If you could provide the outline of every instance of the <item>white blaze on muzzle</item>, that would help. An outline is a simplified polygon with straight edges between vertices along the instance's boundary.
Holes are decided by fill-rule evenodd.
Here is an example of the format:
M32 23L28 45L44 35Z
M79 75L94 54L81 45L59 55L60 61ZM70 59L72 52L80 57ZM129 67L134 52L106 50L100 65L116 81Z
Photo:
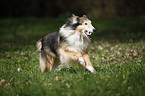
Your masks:
M89 30L84 30L83 32L85 36L89 39L90 39L93 32L87 31Z
M85 36L89 39L90 39L92 34L95 30L95 28L92 29L94 30L84 30L83 32Z
M85 34L88 35L92 35L90 34L94 33L87 30L85 30Z

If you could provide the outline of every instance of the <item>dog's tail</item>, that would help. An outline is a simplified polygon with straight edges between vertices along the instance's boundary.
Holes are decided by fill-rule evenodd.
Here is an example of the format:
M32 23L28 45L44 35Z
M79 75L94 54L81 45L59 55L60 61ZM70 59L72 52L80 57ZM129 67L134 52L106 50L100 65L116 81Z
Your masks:
M37 45L37 50L39 53L40 58L39 58L41 70L43 72L50 71L58 65L56 64L58 60L57 59L56 55L47 48L43 48L43 40L41 39L37 42L36 47Z
M42 46L42 37L41 39L37 41L36 45L38 53L39 51L40 53Z
M42 73L43 72L47 71L46 70L46 66L47 58L44 51L42 49L42 38L39 40L38 40L36 44L37 50L39 53L39 58L40 56L39 60Z

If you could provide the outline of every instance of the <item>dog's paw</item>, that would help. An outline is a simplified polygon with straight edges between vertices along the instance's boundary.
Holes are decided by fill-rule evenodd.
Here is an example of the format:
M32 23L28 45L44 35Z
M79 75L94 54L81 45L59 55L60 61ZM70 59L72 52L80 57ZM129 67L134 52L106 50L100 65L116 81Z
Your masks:
M86 66L87 69L91 72L95 74L96 72L96 70L91 66Z

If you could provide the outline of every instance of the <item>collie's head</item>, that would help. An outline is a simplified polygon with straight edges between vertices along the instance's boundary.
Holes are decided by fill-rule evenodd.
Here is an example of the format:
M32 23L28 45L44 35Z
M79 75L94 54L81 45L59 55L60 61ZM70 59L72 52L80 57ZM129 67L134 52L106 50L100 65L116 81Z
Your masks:
M68 36L73 34L78 33L82 36L88 38L89 40L92 34L95 30L96 29L92 26L92 22L88 19L86 15L81 16L83 17L76 16L73 14L72 13L72 17L67 19L66 24L65 24L61 27L60 32L61 33L64 35L66 36L64 37L68 37Z
M83 14L83 17L80 17L79 20L79 24L76 28L76 31L83 33L83 35L87 37L88 38L90 38L92 34L95 30L95 29L92 25L91 19L90 21L85 14L84 16Z

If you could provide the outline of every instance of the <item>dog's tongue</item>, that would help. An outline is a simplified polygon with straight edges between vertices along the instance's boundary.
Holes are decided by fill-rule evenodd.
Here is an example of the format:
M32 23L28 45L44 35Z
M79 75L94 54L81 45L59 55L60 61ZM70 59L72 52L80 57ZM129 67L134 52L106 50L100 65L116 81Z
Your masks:
M91 35L87 35L89 39L91 39Z
M91 33L90 35L87 31L86 34L89 39L91 39Z

